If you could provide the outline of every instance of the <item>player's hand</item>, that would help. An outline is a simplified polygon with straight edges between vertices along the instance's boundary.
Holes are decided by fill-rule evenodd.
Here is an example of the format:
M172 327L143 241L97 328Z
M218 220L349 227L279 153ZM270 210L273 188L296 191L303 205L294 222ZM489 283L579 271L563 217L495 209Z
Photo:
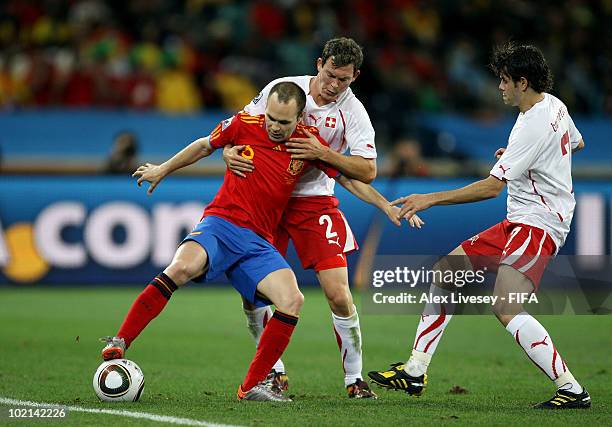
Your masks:
M288 148L287 152L291 153L291 158L296 159L309 160L322 159L329 149L329 148L320 143L316 136L304 128L304 133L309 137L305 138L291 138L286 144Z
M390 221L394 224L399 227L401 226L400 215L399 217L400 208L397 207L390 204L389 204L385 210L385 212Z
M407 217L409 216L405 214L403 218L407 220L411 227L421 229L422 227L425 223L418 215L415 214L410 217Z
M498 160L501 157L506 150L506 148L500 148L495 152L495 156Z
M140 187L144 181L151 183L147 193L150 195L165 176L165 174L161 166L147 163L137 168L137 170L131 176L137 178L137 185Z
M252 160L245 158L240 154L245 146L243 145L232 146L226 145L223 150L223 154L222 156L229 170L236 175L244 178L246 173L252 172L255 168Z
M403 197L395 200L390 203L393 205L397 205L402 204L399 216L405 218L410 222L410 221L417 212L427 209L433 205L433 201L429 194L415 194Z
M397 227L401 226L401 219L406 219L411 227L415 228L415 227L420 229L425 223L418 215L413 215L409 219L408 215L400 216L401 209L391 204L389 204L387 209L385 209L385 213L386 213L390 221L394 223Z

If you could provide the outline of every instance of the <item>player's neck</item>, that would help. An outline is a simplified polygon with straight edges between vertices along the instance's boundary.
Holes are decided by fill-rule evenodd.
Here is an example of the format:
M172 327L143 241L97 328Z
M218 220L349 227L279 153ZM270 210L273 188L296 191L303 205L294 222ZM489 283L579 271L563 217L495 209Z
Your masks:
M543 100L544 100L544 93L538 93L530 89L519 103L518 107L520 112L524 113L531 109L535 104Z

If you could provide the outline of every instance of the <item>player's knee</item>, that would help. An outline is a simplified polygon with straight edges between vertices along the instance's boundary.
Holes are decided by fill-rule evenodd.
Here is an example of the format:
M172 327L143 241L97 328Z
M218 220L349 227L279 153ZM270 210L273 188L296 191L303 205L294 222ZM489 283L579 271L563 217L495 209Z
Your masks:
M434 275L433 273L432 285L436 286L436 287L450 291L455 291L456 287L454 282L448 281L445 279L449 276L449 272L451 273L457 271L464 270L463 266L459 265L456 259L449 256L446 256L435 263L432 268Z
M436 261L432 267L432 270L435 271L443 271L447 269L448 269L449 266L448 263L445 258L442 258L437 261Z
M348 287L349 286L339 286L326 293L327 298L331 309L336 315L344 317L350 316L352 311L353 303L352 296Z
M496 313L496 316L502 325L505 327L507 326L515 315L511 315L502 313Z
M505 302L497 300L494 305L493 303L492 310L493 312L500 322L505 326L509 323L512 318L517 314L515 313L522 311L522 307L515 307L514 304L509 304Z
M439 287L443 287L444 283L440 280L444 275L445 272L450 270L450 265L446 258L442 258L435 263L432 267L432 271L434 272L432 283L433 284Z
M504 312L505 303L499 300L498 300L493 304L492 309L493 313L498 317Z
M304 297L302 293L296 288L295 290L286 292L275 305L281 311L288 314L296 316L299 315L304 302Z
M173 261L171 265L164 271L178 286L182 285L186 283L190 280L198 276L199 270L189 263L180 260L178 261Z
M291 300L291 304L296 314L300 312L302 307L304 303L304 295L298 290L292 295Z

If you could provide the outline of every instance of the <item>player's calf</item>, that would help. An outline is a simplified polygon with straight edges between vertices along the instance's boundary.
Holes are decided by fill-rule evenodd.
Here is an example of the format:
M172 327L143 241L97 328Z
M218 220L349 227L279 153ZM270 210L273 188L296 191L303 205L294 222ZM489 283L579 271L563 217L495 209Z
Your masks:
M104 339L108 346L103 349L103 357L107 360L117 358L121 358L124 351L154 318L158 316L167 304L173 293L178 287L170 277L163 273L159 273L138 296L133 303L115 337L110 339L110 345L108 339ZM120 339L123 345L119 346L115 344Z
M281 312L277 309L274 313L273 317L267 325L261 338L257 351L241 386L241 390L247 392L252 388L259 384L264 383L275 362L279 359L289 343L292 334L298 321L298 318Z

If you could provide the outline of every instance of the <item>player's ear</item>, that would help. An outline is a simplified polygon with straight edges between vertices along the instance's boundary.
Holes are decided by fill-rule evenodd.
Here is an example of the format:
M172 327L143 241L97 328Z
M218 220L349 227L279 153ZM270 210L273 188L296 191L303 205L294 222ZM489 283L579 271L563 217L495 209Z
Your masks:
M352 79L352 82L354 82L360 74L360 70L359 69L355 71Z
M323 63L322 58L319 57L317 60L316 65L318 73L319 72L321 72L323 68Z

